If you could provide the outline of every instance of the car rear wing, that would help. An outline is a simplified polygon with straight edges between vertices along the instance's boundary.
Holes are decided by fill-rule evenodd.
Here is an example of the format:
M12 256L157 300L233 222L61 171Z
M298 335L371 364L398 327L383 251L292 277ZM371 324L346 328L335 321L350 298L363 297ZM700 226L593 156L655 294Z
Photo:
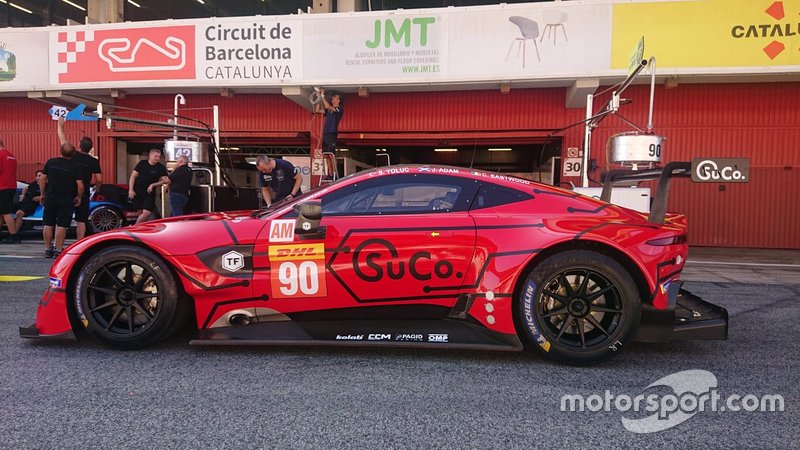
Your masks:
M691 177L691 163L676 161L667 163L663 168L649 169L645 170L617 169L601 173L601 180L604 184L600 199L607 202L611 199L612 188L616 183L635 181L645 181L659 178L656 194L655 193L648 218L649 223L664 224L670 184L670 179L674 177L687 178Z

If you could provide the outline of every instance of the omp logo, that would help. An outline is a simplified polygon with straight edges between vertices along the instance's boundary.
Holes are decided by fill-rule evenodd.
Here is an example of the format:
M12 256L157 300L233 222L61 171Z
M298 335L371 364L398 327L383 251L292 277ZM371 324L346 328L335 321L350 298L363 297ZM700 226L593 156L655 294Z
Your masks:
M783 1L775 1L763 12L776 22L756 24L737 24L731 27L731 34L733 38L738 39L761 38L772 38L773 40L762 49L765 54L772 60L773 60L786 49L786 44L774 38L784 38L797 36L800 31L800 22L780 22L786 17Z
M428 334L428 342L434 342L447 343L449 340L449 335L447 334Z
M128 37L107 39L100 42L98 52L100 58L108 64L109 69L113 72L136 72L160 70L162 71L182 69L186 63L186 44L183 40L170 36L164 40L164 46L159 45L147 38L139 38L131 51L131 41ZM156 58L141 59L137 61L142 46L146 46L164 57L160 61Z

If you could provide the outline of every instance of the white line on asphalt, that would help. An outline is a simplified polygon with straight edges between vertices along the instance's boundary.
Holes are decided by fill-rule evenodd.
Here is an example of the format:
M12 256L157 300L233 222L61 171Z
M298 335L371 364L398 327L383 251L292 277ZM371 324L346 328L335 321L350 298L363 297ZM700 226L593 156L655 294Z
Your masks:
M731 265L738 266L761 267L773 267L796 268L800 268L800 265L796 264L784 264L762 263L749 263L735 262L713 261L695 261L687 260L686 263L688 265L694 264L717 265Z
M30 259L37 258L36 256L22 255L0 255L0 258L7 258L26 259Z

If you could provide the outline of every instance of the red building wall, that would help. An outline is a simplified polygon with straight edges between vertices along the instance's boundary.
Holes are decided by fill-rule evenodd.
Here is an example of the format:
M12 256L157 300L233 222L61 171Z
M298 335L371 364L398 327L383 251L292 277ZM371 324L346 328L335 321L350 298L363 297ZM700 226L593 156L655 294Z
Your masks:
M751 158L751 182L746 184L694 184L685 179L673 183L669 209L687 213L690 223L690 244L712 246L800 248L800 181L797 177L800 163L800 90L796 83L745 84L682 84L673 89L656 88L654 131L666 137L663 162L706 156ZM554 131L584 119L585 109L565 109L565 88L513 90L505 96L497 90L446 92L374 93L368 97L346 96L345 115L340 126L342 140L390 145L412 140L434 146L441 139L488 142L533 142L550 136ZM221 128L227 139L271 145L307 145L317 136L321 120L282 95L236 95L230 99L214 95L187 95L187 105L180 111L211 124L211 104L220 105ZM26 99L5 98L0 101L0 136L21 160L20 179L31 179L38 163L58 154L54 122L46 115L48 104ZM96 141L104 173L115 174L115 137L124 135L93 122L69 123L70 139L76 141L84 132ZM622 95L634 102L621 107L620 114L643 128L647 121L649 86L633 86ZM632 130L613 115L604 120L593 135L591 156L605 166L605 143L612 134ZM117 102L119 106L172 113L173 95L132 95ZM555 134L563 138L563 147L582 147L583 126L577 126ZM598 107L606 98L595 100Z

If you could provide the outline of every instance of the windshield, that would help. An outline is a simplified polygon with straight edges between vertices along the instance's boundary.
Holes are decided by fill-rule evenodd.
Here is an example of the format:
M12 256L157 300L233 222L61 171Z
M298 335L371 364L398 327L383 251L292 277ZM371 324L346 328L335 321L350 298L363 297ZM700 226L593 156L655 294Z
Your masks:
M294 197L290 200L286 200L286 199L272 203L270 207L261 209L252 213L252 217L262 218L272 213L289 205L303 201L316 193L322 189L331 185L325 185L323 186L318 186L314 187L308 191L303 193L296 197Z

